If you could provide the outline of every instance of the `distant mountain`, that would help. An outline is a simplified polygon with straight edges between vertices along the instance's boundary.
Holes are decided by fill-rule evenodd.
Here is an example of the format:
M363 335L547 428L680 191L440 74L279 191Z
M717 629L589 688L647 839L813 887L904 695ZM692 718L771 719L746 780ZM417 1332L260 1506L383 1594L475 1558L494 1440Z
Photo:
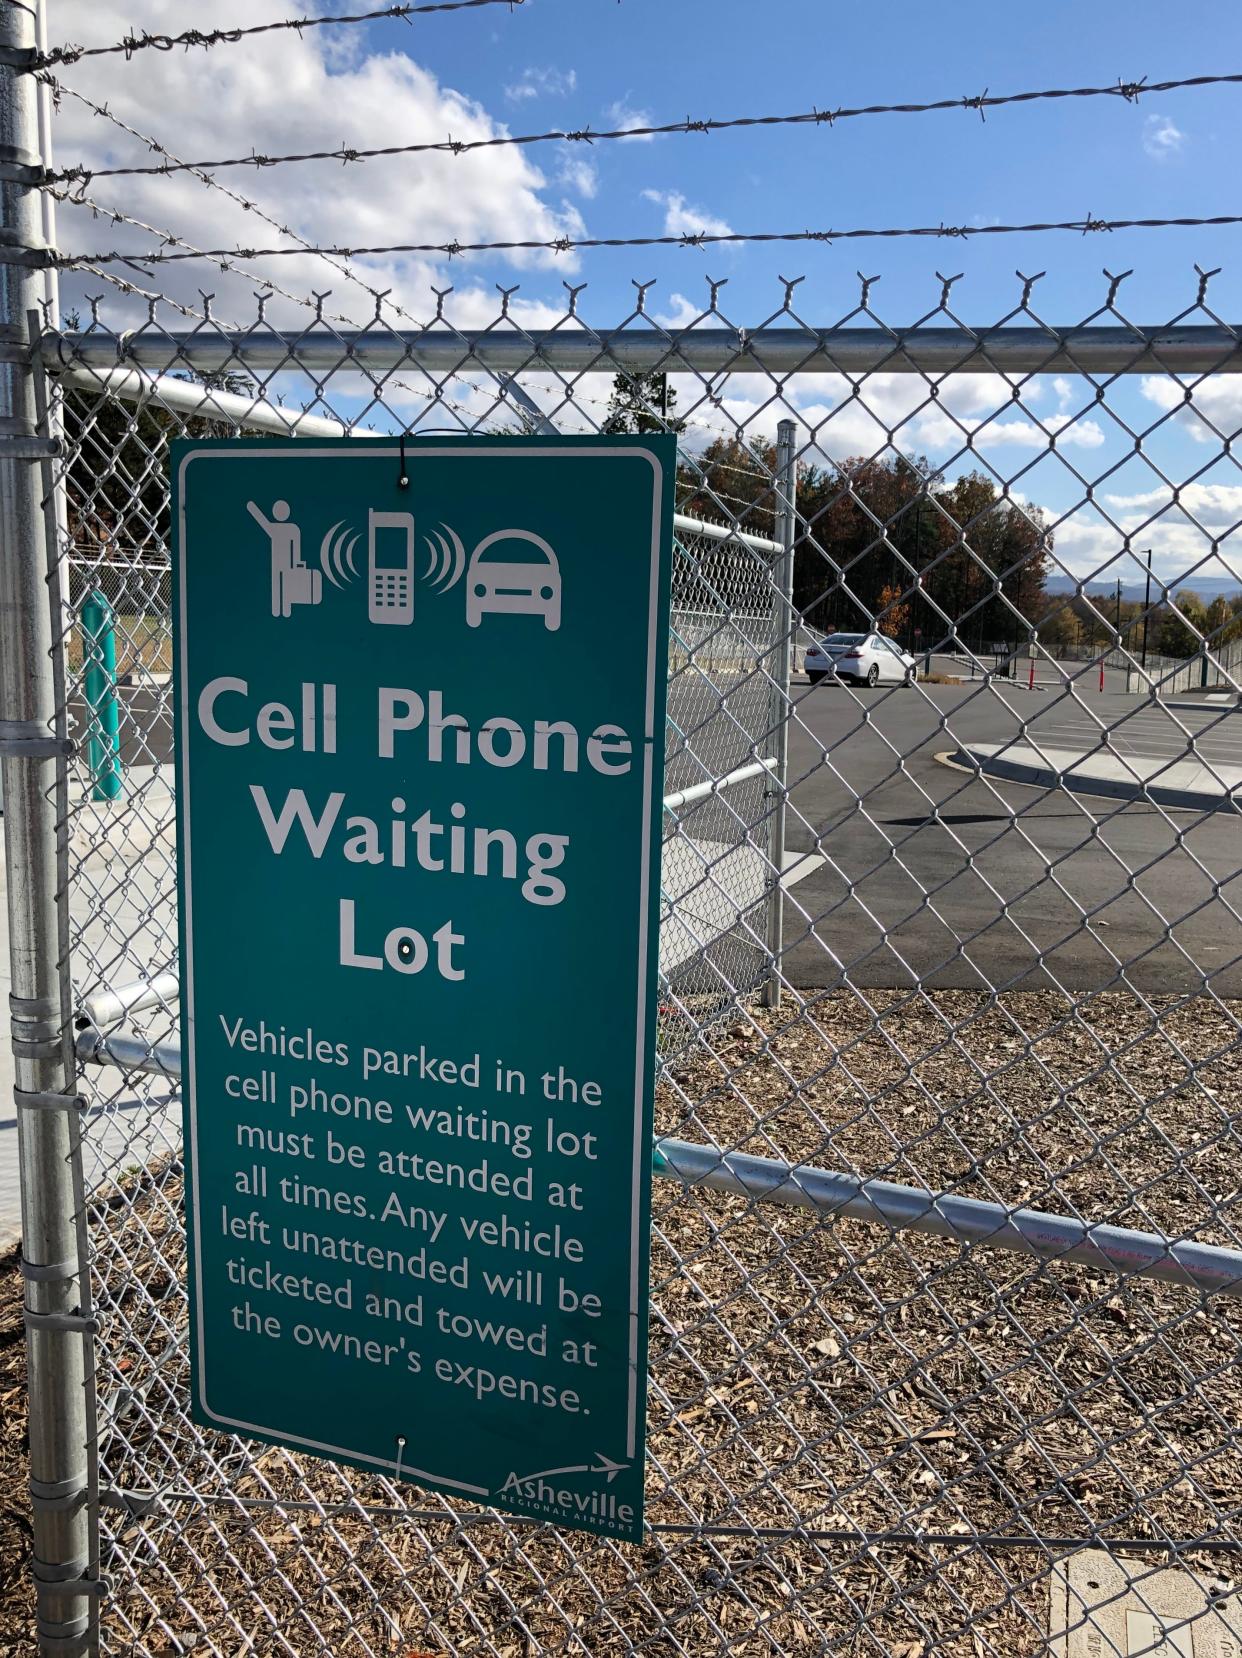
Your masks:
M1215 579L1198 579L1192 575L1168 583L1168 592L1173 595L1183 588L1192 590L1208 603L1220 595L1232 599L1242 593L1242 585L1236 581ZM1086 595L1097 601L1114 598L1116 590L1115 581L1084 581L1083 588ZM1072 577L1050 576L1046 583L1046 591L1051 594L1074 594L1077 590L1077 584ZM1122 583L1122 599L1128 602L1141 602L1145 595L1145 581ZM1160 582L1153 576L1152 587L1152 603L1157 602L1161 596Z

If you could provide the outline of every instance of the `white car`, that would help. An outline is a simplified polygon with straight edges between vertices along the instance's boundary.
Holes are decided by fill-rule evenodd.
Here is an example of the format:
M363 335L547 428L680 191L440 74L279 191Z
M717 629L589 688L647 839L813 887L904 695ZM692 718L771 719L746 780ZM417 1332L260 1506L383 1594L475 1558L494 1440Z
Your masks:
M853 683L873 686L882 683L914 684L918 673L916 659L898 647L894 641L879 633L850 633L838 632L807 648L803 665L812 685L830 676Z

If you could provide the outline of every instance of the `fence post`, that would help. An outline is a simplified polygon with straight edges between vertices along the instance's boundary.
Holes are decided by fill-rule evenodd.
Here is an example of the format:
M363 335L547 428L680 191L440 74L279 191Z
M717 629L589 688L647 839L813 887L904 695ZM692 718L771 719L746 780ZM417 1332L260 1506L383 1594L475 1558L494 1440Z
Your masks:
M780 1008L782 981L784 888L783 883L786 834L789 730L793 654L793 585L796 530L796 485L795 422L786 419L778 424L776 460L776 540L783 549L774 559L773 576L777 599L774 617L776 648L773 666L772 725L776 741L775 766L769 791L773 797L770 855L774 870L768 901L767 928L768 973L764 989L764 1005L770 1008Z
M97 801L118 799L123 791L123 771L120 759L119 719L114 614L107 598L100 590L94 590L83 604L81 615L84 665L84 692L88 715L88 762L92 780L92 798Z
M55 735L58 711L40 462L47 459L48 439L40 436L30 324L45 291L36 82L26 66L35 46L34 11L25 5L0 5L0 756L5 798L4 833L12 990L10 999L21 1181L34 1576L39 1651L62 1654L89 1651L94 1639L91 1595L95 1590L88 1418L86 1344L89 1334L75 1186L81 1173L71 1029L59 926L57 817L63 791L63 737Z

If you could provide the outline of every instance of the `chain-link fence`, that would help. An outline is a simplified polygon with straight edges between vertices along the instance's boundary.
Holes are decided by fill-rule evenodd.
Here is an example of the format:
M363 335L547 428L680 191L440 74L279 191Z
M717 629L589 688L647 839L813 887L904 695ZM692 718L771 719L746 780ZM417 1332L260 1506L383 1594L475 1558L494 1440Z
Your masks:
M665 778L667 831L662 861L661 1046L667 1057L692 1040L696 1026L756 987L769 971L771 913L781 859L775 849L774 784L779 782L778 733L787 696L789 655L779 621L781 544L760 535L677 516L671 593L669 702Z
M865 279L857 309L830 330L795 310L795 283L762 327L740 327L714 284L697 323L673 331L645 311L598 329L574 296L558 327L524 331L503 304L487 329L461 327L443 302L428 328L380 305L369 328L313 304L310 319L165 308L124 283L65 328L26 319L33 296L18 274L3 319L32 358L6 409L2 728L19 1111L22 1115L36 1575L43 1647L150 1656L190 1653L871 1653L899 1658L1239 1651L1242 1259L1237 1113L1242 1105L1242 726L1236 434L1242 353L1209 302L1207 278L1168 329L1141 327L1121 311L1119 278L1074 327L1038 315L1031 280L994 328L963 323L945 281L936 310L910 329L878 314ZM197 1426L189 1419L169 624L168 439L188 433L601 429L619 415L634 430L679 432L667 759L645 1544L592 1539ZM36 227L17 212L17 243L38 248ZM608 651L608 615L584 649Z
M1037 510L942 473L889 500L897 462L834 463L803 421L794 591L827 590L857 618L852 635L885 629L917 671L872 685L844 659L826 682L782 692L778 538L745 527L776 495L775 456L681 438L685 501L716 493L725 524L679 519L669 734L664 1050L659 1093L649 1470L651 1532L645 1549L583 1540L192 1426L187 1407L176 990L162 972L174 964L174 856L167 711L164 499L144 494L139 529L93 539L69 512L65 706L84 707L82 607L102 590L130 665L119 695L124 792L100 801L82 747L70 763L68 912L87 1091L83 1139L98 1337L104 1648L108 1650L445 1651L820 1650L1035 1652L1088 1633L1120 1651L1129 1612L1175 1622L1192 1614L1163 1573L1174 1558L1231 1630L1232 1602L1219 1600L1235 1544L1242 1399L1235 1377L1239 962L1235 707L1098 690L1096 660L1059 662L1039 645L1071 605L1115 624L1116 604L1057 591L1058 533ZM92 374L120 345L103 320L53 343L65 396L111 418L134 477L161 479L168 435L196 427L187 385L147 433ZM780 1009L753 993L766 966L778 704L790 714ZM992 606L1034 641L1013 679L963 645L961 619ZM1196 628L1158 582L1147 625ZM1129 602L1108 647L1131 657L1142 618ZM1032 419L1040 375L1009 371L1004 377ZM125 347L158 382L158 335ZM745 466L754 503L740 503L720 455ZM477 375L466 425L488 429ZM916 549L904 536L916 502L924 517ZM71 503L83 449L63 463ZM1174 811L1161 787L1200 794Z

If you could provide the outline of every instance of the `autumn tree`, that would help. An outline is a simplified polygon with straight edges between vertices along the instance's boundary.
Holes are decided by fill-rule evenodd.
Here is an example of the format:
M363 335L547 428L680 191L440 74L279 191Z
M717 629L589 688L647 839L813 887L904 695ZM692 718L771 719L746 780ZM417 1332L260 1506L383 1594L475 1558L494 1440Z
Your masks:
M1168 657L1181 658L1193 656L1199 651L1201 638L1207 628L1207 611L1200 596L1191 589L1180 589L1174 596L1172 602L1164 612L1158 634L1158 652Z
M1046 574L1052 539L1039 509L1007 499L989 476L973 471L948 482L925 458L890 454L817 463L799 460L797 490L798 527L794 568L794 605L811 627L862 630L876 626L910 648L931 649L954 637L973 646L992 640L1018 641L1045 616L1064 610L1065 600L1048 600ZM678 509L704 518L734 517L741 528L770 538L776 534L776 448L769 440L720 437L698 455L683 455L678 474ZM1057 626L1067 634L1071 619L1063 616Z
M962 475L937 500L952 521L939 584L941 594L952 599L941 606L956 620L959 635L985 643L991 640L1018 643L1056 604L1049 605L1045 587L1051 540L1039 508L1020 506L998 494L995 483L980 472Z
M775 447L760 440L751 443L723 436L712 441L700 455L684 454L678 470L678 510L692 516L711 520L736 519L739 528L771 539L776 526Z
M912 606L904 602L901 588L886 585L880 590L876 626L878 631L896 640L907 637Z
M813 625L853 629L869 628L879 616L908 647L928 649L955 637L971 645L992 640L1015 641L1050 608L1044 584L1051 541L1038 509L1022 507L1000 495L993 480L976 471L947 483L924 459L899 456L848 459L810 474L799 486L799 512L810 527L795 556L795 604Z
M887 587L898 596L913 592L916 574L933 561L940 546L939 518L928 497L928 484L936 479L925 461L908 461L901 456L857 458L806 471L799 481L798 512L806 527L795 553L794 595L796 607L816 625L831 624L844 629L869 629L875 616L886 607L880 593Z
M1219 594L1206 609L1204 632L1210 648L1215 649L1232 642L1242 635L1242 600L1237 599L1231 600Z

